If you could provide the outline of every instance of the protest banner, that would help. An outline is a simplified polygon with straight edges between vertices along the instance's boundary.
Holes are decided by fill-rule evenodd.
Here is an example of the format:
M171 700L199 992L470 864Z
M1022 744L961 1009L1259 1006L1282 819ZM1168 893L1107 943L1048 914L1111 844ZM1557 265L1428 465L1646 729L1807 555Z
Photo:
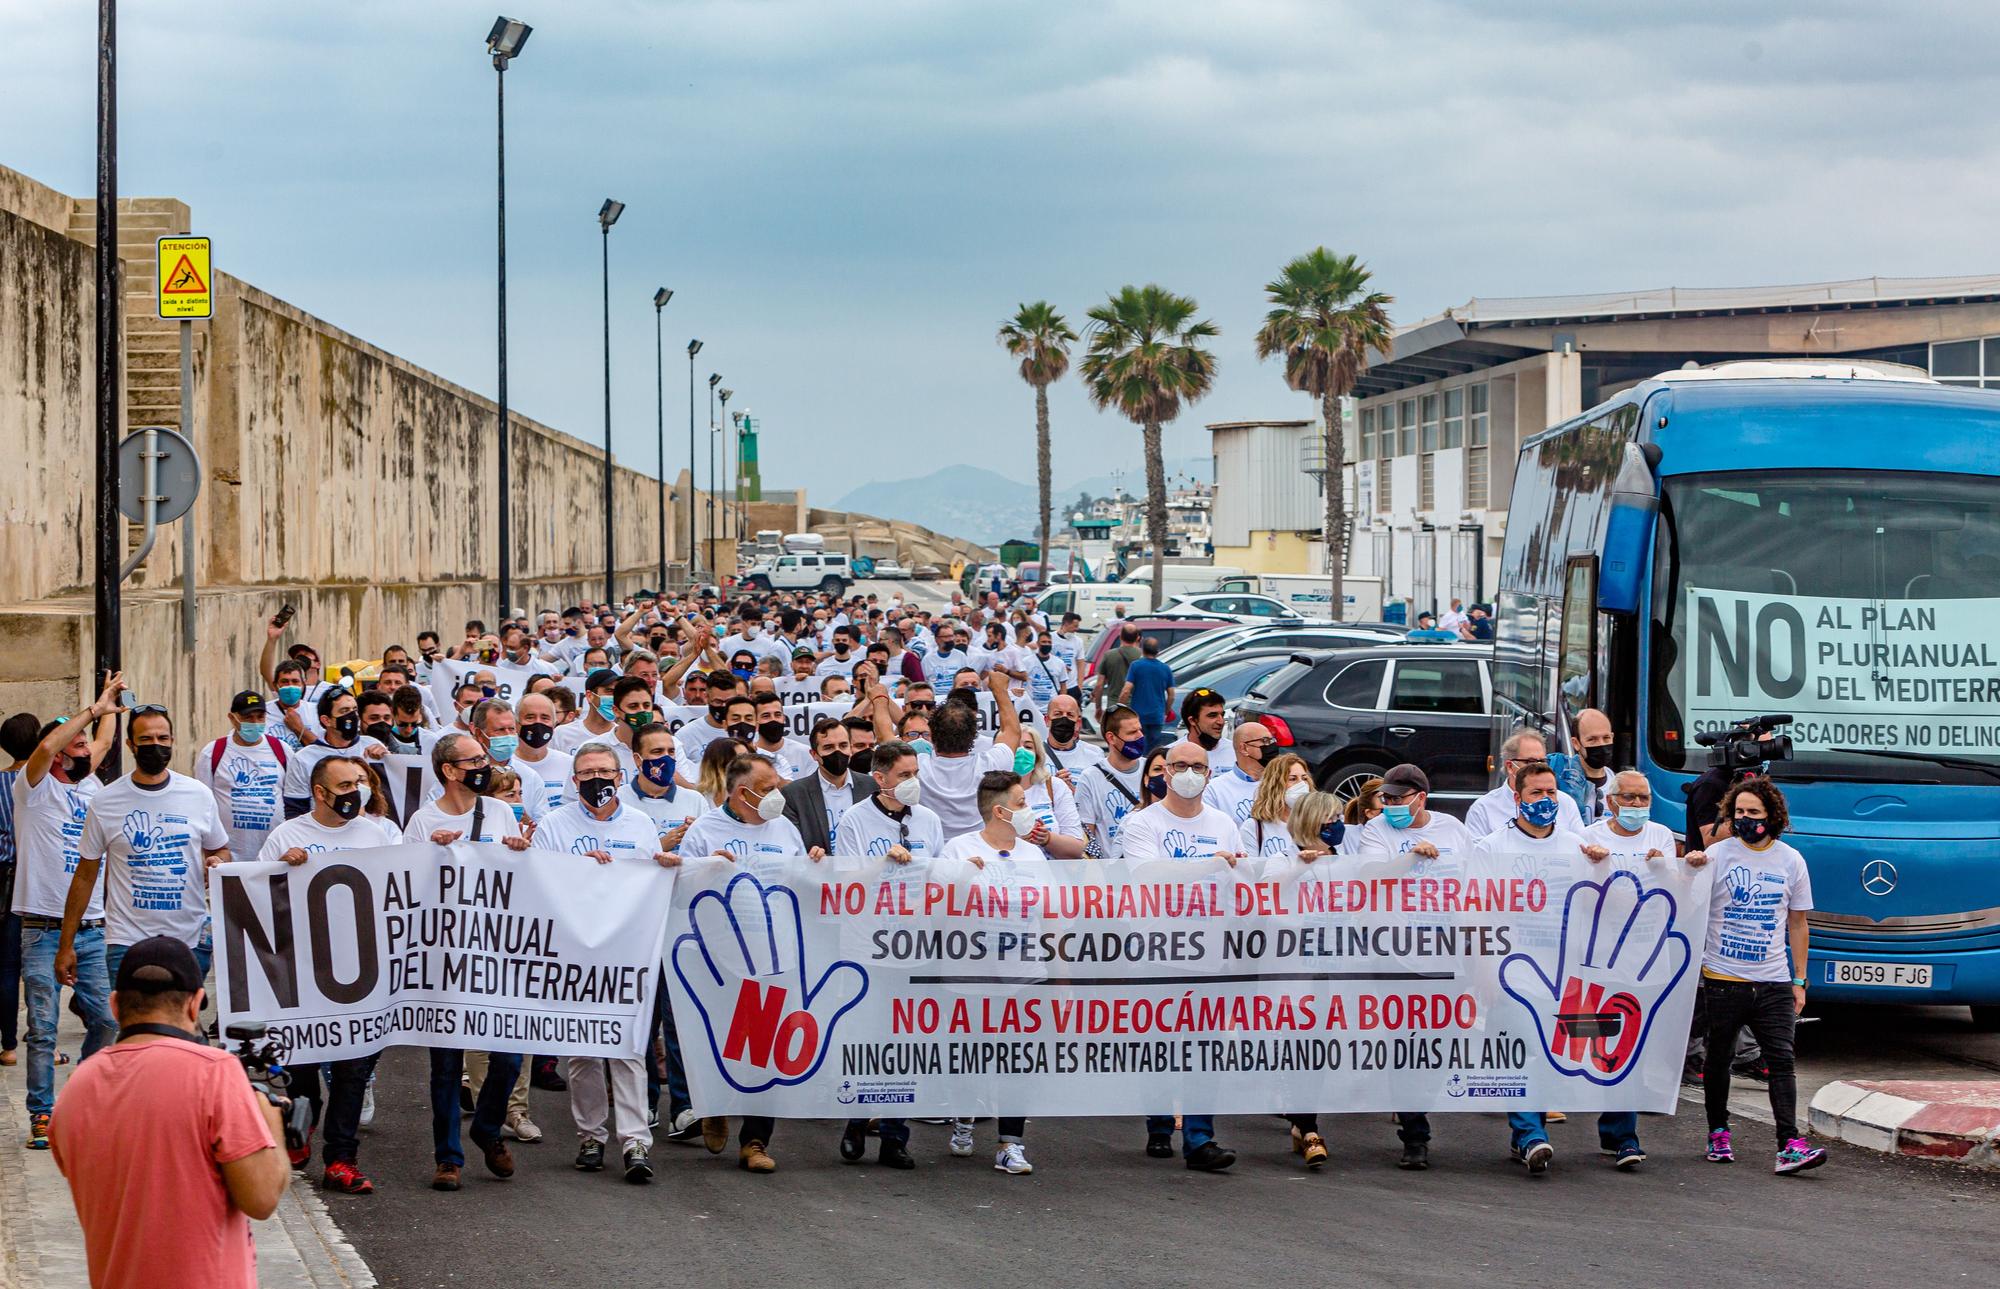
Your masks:
M438 658L431 663L430 688L438 712L448 721L456 712L452 693L464 680L485 673L494 676L495 697L515 704L527 692L527 684L536 675L549 673L503 663L486 663Z
M408 823L409 818L425 801L428 788L433 782L430 756L420 753L392 753L370 764L381 779L387 792L390 817L399 830Z
M1581 856L1476 856L1461 861L1337 858L1255 872L1216 861L988 862L984 869L866 859L729 864L692 861L679 879L668 952L670 990L694 1099L706 1113L788 1117L1242 1113L1302 1111L1674 1110L1706 916L1710 878L1675 861L1593 867Z
M638 1056L644 1051L675 872L650 862L624 860L602 865L582 856L539 850L514 852L499 845L459 843L450 847L416 844L316 854L297 868L280 862L228 863L209 872L218 1010L222 1024L265 1022L296 1064L362 1056L396 1044L576 1056Z
M823 719L840 719L854 712L852 704L845 699L833 702L819 702L787 708L784 713L788 737L806 740L814 724ZM657 708L657 717L675 733L688 722L707 718L707 708L703 706L676 705Z

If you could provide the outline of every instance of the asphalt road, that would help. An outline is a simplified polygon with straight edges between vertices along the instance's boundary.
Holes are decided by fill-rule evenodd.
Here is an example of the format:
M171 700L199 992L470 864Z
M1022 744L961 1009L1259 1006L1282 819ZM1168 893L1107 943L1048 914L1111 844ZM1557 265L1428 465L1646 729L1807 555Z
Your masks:
M1225 1118L1219 1136L1241 1156L1233 1173L1211 1177L1142 1156L1143 1132L1134 1119L1039 1119L1028 1130L1033 1177L1010 1177L991 1170L992 1125L981 1124L974 1158L949 1158L943 1127L915 1126L912 1173L839 1162L836 1123L781 1123L773 1147L780 1171L757 1178L697 1146L658 1145L653 1186L626 1186L616 1173L576 1174L564 1095L534 1092L532 1108L548 1139L515 1149L519 1172L509 1183L487 1178L474 1152L461 1193L432 1193L424 1056L398 1049L380 1067L377 1122L363 1135L362 1164L379 1188L369 1197L326 1196L330 1210L385 1285L656 1283L935 1286L1058 1283L1462 1286L1499 1277L1549 1285L1812 1285L1874 1289L1886 1283L1995 1285L2000 1178L1835 1146L1830 1166L1798 1178L1769 1174L1767 1126L1739 1121L1740 1162L1730 1167L1704 1163L1699 1109L1641 1122L1650 1161L1633 1175L1618 1174L1598 1155L1587 1115L1552 1127L1557 1165L1538 1181L1507 1160L1500 1117L1439 1115L1430 1172L1398 1172L1394 1131L1383 1115L1323 1117L1335 1161L1317 1176L1296 1166L1281 1119ZM1960 1011L1848 1012L1808 1028L1814 1080L1858 1050L1879 1061L1905 1043L1910 1062L1973 1078L2000 1053L1995 1035L1970 1036Z

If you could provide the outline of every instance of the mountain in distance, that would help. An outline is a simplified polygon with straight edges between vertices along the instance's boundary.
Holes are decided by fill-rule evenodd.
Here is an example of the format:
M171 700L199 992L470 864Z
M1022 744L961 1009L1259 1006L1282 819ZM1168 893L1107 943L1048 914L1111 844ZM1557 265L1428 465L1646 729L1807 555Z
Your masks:
M1010 539L1035 540L1039 530L1037 487L979 466L951 465L916 479L871 482L853 490L836 504L839 509L905 521L991 547ZM1112 494L1114 480L1108 473L1052 487L1053 528L1061 529L1063 511L1083 492L1093 497ZM1170 487L1178 476L1206 482L1212 478L1212 459L1207 457L1184 457L1164 461ZM1144 493L1144 467L1135 463L1133 470L1119 478L1118 485L1135 496Z

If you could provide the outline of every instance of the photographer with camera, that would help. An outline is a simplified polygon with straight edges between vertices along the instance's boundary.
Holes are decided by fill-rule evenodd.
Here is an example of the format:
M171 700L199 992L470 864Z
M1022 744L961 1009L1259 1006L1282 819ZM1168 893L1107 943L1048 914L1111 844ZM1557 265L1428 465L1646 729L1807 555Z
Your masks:
M1719 816L1719 803L1734 784L1764 774L1767 762L1792 759L1791 738L1775 731L1794 720L1787 714L1768 714L1733 722L1727 729L1696 734L1696 743L1709 749L1709 764L1702 774L1684 790L1688 798L1685 844L1689 852L1698 851L1731 834L1728 826Z
M197 1031L203 999L202 973L191 948L176 936L155 936L127 948L115 977L111 1008L120 1025L117 1042L78 1067L57 1099L50 1133L55 1160L68 1181L85 1239L91 1285L107 1289L175 1283L229 1289L252 1289L258 1283L249 1221L273 1214L289 1180L279 1107L254 1089L235 1056L207 1045Z

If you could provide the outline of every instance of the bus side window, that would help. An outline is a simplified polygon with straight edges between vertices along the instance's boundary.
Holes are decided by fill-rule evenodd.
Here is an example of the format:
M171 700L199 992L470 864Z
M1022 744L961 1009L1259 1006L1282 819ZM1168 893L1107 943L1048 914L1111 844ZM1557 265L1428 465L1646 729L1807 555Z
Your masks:
M1559 687L1570 716L1596 704L1597 645L1596 630L1597 620L1596 605L1597 564L1595 555L1572 556L1567 567L1561 621Z

